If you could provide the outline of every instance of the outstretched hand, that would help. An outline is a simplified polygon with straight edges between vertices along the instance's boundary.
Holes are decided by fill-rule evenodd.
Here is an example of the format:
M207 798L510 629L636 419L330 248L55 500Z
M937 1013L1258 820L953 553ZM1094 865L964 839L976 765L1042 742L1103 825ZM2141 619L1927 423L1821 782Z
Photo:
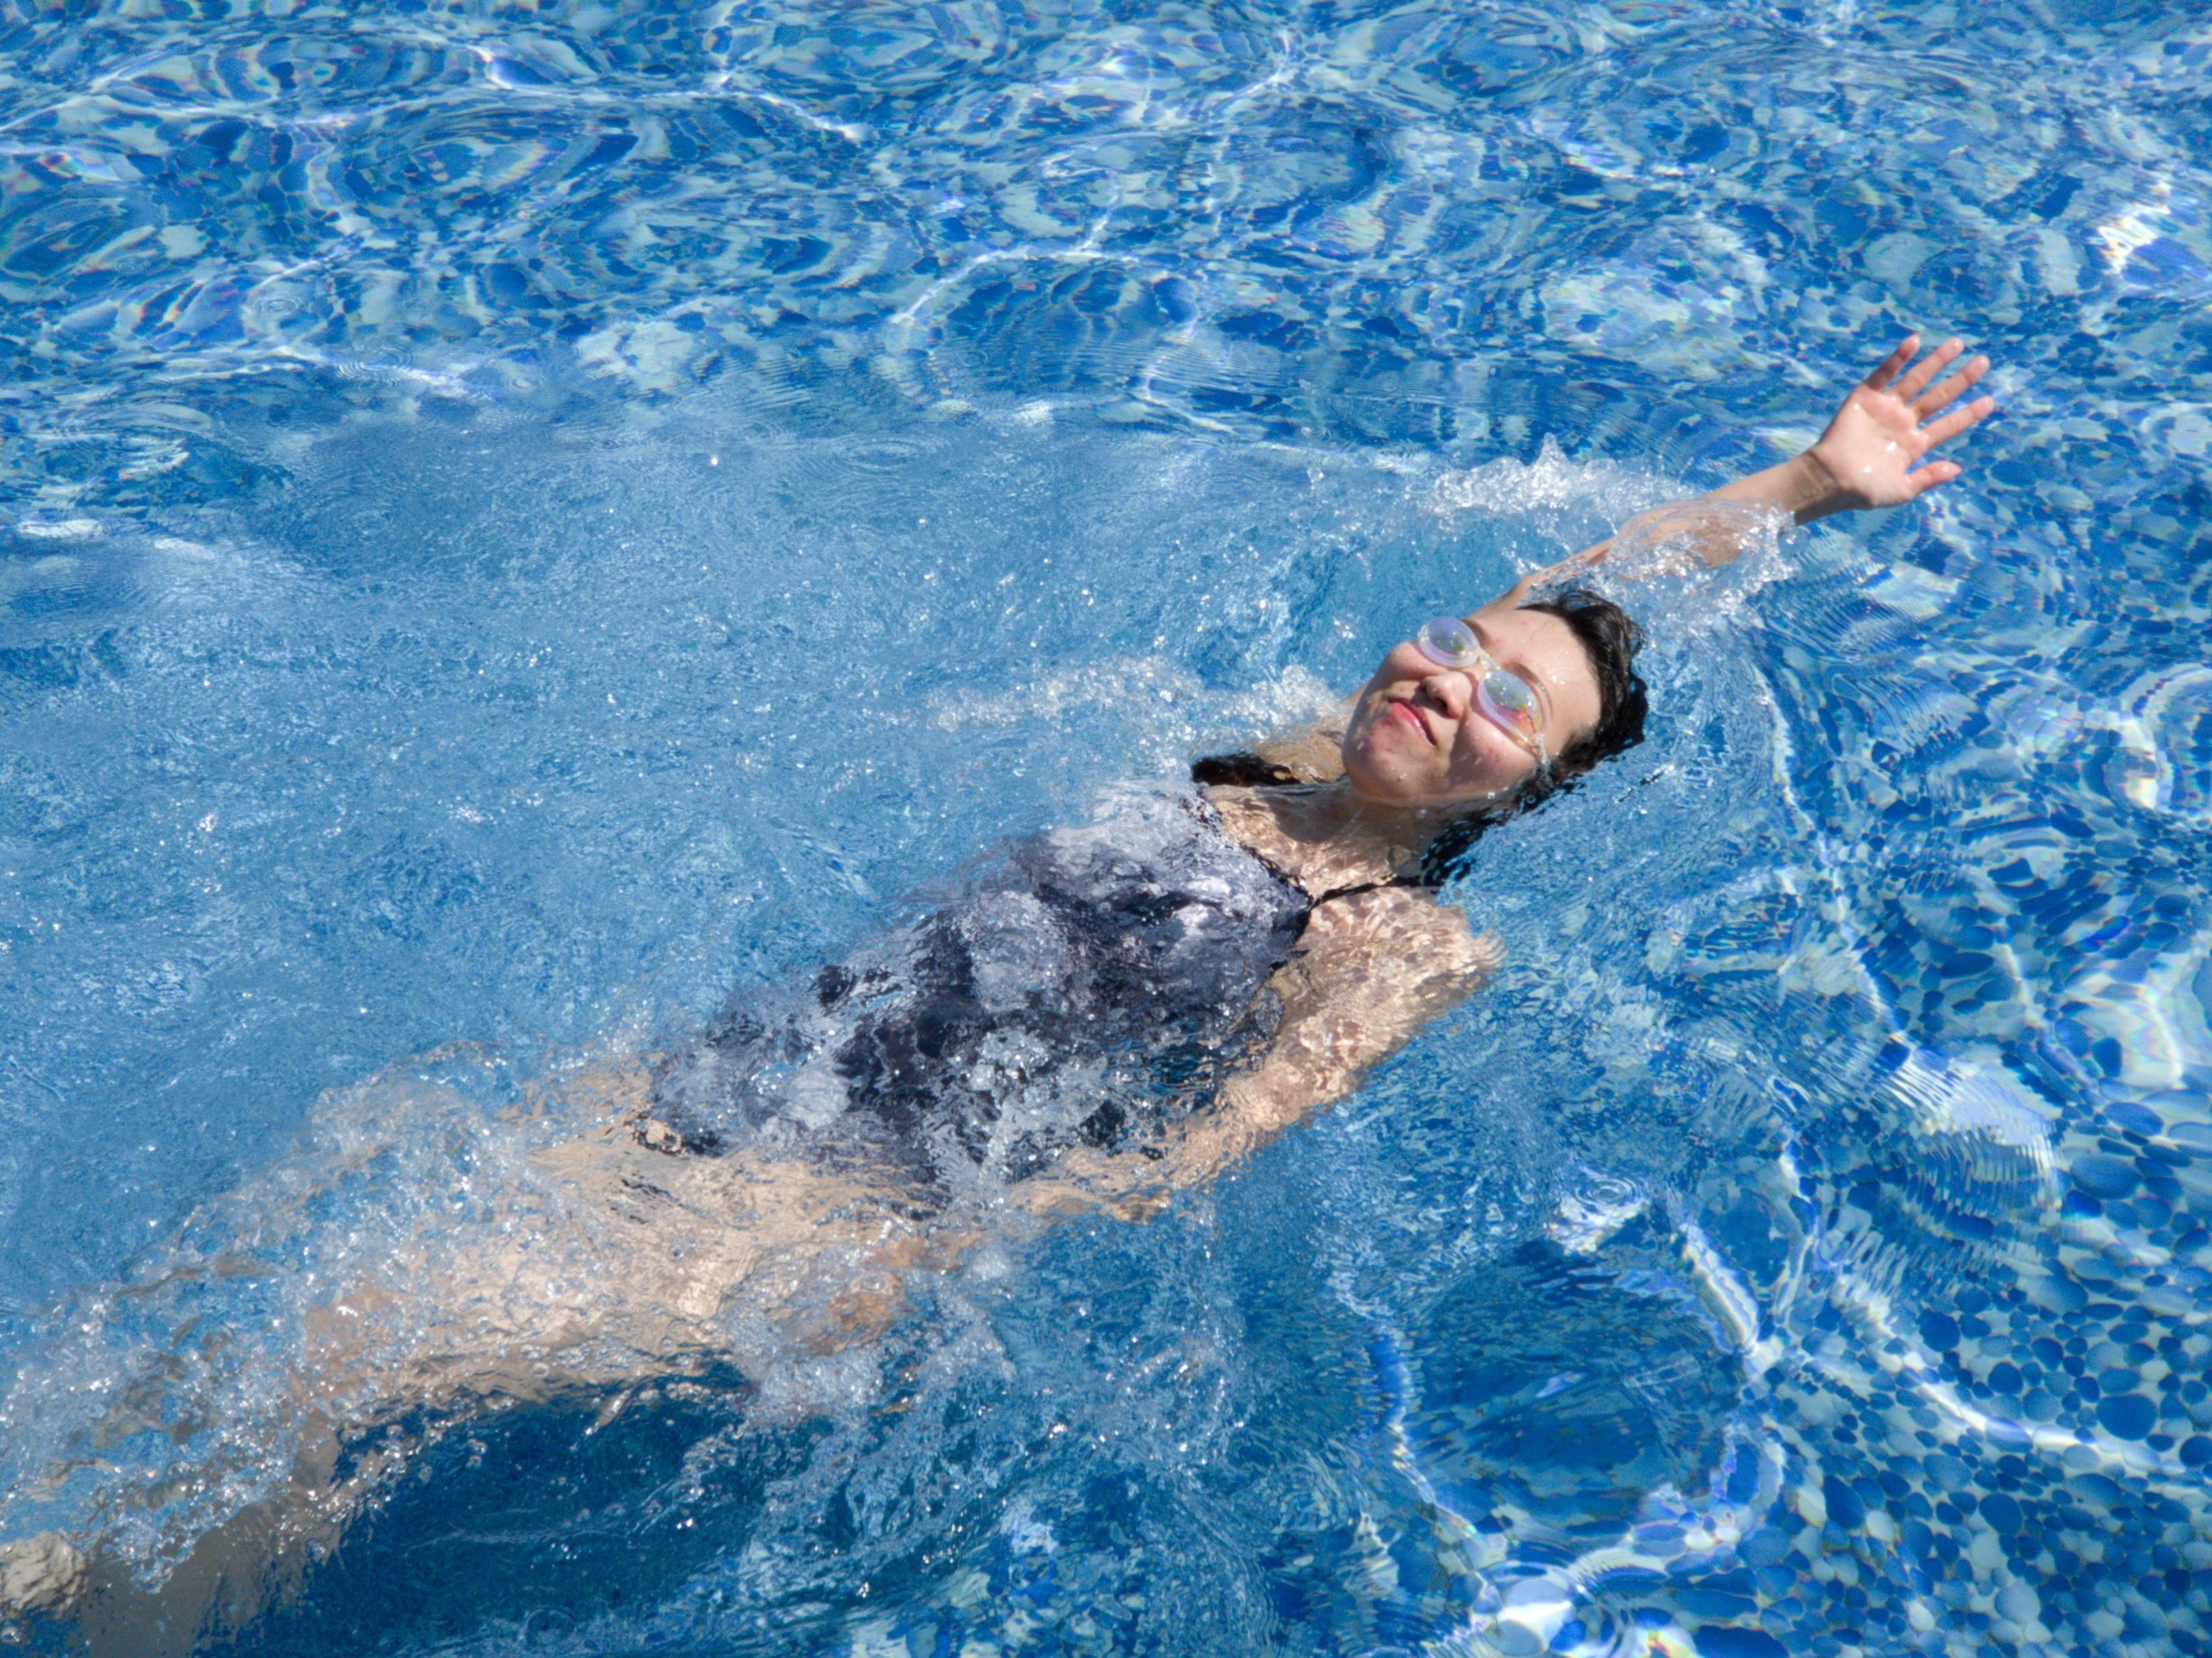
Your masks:
M1921 463L1930 450L1983 421L1997 405L1986 395L1948 413L1942 412L1985 374L1988 359L1978 355L1940 382L1936 378L1962 353L1962 343L1955 337L1946 342L1908 369L1920 345L1917 333L1907 338L1851 392L1808 456L1826 473L1833 493L1826 511L1886 507L1902 504L1960 475L1961 467L1946 459Z
M1961 475L1955 462L1926 459L1929 451L1984 420L1997 406L1986 396L1952 407L1988 371L1988 360L1978 355L1939 380L1964 349L1957 338L1948 340L1916 364L1920 337L1912 334L1850 392L1820 439L1809 450L1695 499L1657 508L1631 519L1611 538L1548 568L1524 576L1492 605L1507 609L1524 604L1534 592L1619 554L1633 552L1621 574L1650 575L1729 562L1757 541L1753 531L1780 513L1802 525L1843 511L1898 507ZM1739 512L1714 510L1723 505L1755 509L1750 529Z

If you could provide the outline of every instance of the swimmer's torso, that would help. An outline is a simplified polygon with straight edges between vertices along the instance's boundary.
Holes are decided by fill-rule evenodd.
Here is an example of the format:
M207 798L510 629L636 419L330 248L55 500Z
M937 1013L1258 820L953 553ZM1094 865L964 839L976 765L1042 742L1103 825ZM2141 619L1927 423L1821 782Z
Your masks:
M1207 1108L1219 1083L1265 1048L1279 1013L1262 987L1290 955L1312 906L1307 896L1223 831L1212 808L1189 793L1120 796L1096 823L1026 839L953 902L819 975L812 994L778 1009L755 1000L737 1005L658 1078L643 1138L696 1152L777 1151L872 1163L913 1192L945 1198L963 1185L1018 1180L1048 1167L1069 1145L1144 1151L1170 1122Z

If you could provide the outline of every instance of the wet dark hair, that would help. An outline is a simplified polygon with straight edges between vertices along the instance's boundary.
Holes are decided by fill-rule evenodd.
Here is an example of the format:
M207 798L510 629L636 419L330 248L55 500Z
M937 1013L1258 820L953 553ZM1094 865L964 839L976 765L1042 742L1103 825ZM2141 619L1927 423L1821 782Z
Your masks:
M1190 770L1191 781L1199 785L1242 787L1285 786L1310 781L1287 766L1269 760L1248 750L1205 756L1193 762Z
M1647 689L1632 660L1645 641L1643 629L1614 602L1584 586L1559 588L1520 607L1557 616L1580 642L1592 669L1599 696L1599 715L1590 732L1552 757L1548 770L1534 774L1504 800L1488 802L1445 825L1425 853L1419 878L1425 885L1440 885L1461 872L1475 842L1490 826L1532 810L1574 783L1601 762L1641 743L1649 708ZM1249 786L1291 785L1306 780L1289 768L1248 752L1203 757L1191 768L1194 782Z
M1548 794L1587 773L1598 763L1641 743L1649 708L1647 689L1632 661L1644 643L1644 629L1617 604L1587 587L1569 586L1521 607L1556 616L1571 629L1588 657L1596 681L1600 701L1600 715L1591 732L1553 759Z

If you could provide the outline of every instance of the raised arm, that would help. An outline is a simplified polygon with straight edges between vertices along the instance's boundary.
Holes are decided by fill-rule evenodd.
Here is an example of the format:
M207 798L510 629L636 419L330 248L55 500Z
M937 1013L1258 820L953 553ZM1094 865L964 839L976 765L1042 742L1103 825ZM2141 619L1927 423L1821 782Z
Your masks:
M1964 349L1960 339L1948 339L1915 364L1920 337L1910 335L1848 395L1820 439L1802 454L1704 495L1654 509L1629 520L1608 540L1521 580L1496 604L1517 606L1538 587L1626 552L1629 548L1679 550L1679 556L1623 566L1622 574L1648 574L1680 571L1692 560L1711 567L1727 562L1743 551L1748 530L1763 519L1784 515L1801 525L1841 512L1899 506L1960 476L1961 467L1951 460L1927 460L1929 451L1985 419L1996 406L1987 395L1952 408L1988 371L1988 359L1978 355L1945 375Z

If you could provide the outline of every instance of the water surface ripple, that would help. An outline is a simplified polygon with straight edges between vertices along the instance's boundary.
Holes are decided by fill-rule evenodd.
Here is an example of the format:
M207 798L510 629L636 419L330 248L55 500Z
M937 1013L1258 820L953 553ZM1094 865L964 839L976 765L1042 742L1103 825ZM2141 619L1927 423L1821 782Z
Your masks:
M1967 477L1917 509L1785 537L1711 583L1624 588L1654 633L1651 740L1574 795L1490 838L1453 896L1509 952L1498 980L1334 1113L1152 1222L1071 1224L908 1289L908 1315L874 1344L460 1424L415 1424L410 1471L284 1606L221 1638L243 1651L1183 1652L2198 1655L2212 1640L2212 24L2174 0L1613 0L1608 4L447 4L5 1L0 28L0 1326L5 1535L97 1524L147 1582L283 1478L288 1368L318 1297L528 1212L528 1150L585 1079L695 1032L733 989L795 983L944 890L992 847L1326 703L1407 629L1659 501L1787 453L1903 328L1962 332L1996 359L2002 416L1960 446Z

